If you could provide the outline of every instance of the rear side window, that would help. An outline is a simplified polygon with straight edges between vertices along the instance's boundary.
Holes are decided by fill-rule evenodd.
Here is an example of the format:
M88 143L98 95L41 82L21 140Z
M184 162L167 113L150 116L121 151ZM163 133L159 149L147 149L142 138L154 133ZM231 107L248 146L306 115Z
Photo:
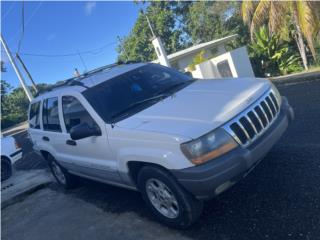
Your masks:
M58 98L56 97L54 98L50 98L43 101L43 114L42 118L43 122L43 126L44 130L51 131L61 132L61 128L59 120L58 103Z
M39 129L40 129L40 102L36 102L36 103L31 104L29 115L29 124L30 128Z
M86 123L91 127L97 127L96 123L80 102L75 97L71 96L64 96L62 99L62 104L64 120L66 127L67 132L69 133L71 128L78 125L82 123Z

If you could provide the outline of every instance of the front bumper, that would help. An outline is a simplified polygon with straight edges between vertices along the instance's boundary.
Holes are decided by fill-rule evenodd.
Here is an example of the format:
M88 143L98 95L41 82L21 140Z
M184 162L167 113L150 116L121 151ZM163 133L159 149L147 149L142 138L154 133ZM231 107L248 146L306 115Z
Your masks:
M11 163L13 164L17 161L22 158L22 149L20 149L15 152L11 154L10 155Z
M226 154L202 165L192 167L180 170L172 170L173 174L184 188L199 199L209 199L219 194L247 175L263 158L284 133L287 128L289 123L294 119L294 115L293 110L286 99L287 98L283 98L280 112L277 118L265 133L248 147L246 148L240 146Z

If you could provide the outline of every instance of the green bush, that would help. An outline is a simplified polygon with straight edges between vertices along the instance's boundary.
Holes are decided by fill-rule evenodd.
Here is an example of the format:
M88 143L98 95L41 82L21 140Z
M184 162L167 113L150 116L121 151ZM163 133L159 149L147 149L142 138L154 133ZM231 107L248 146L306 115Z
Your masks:
M14 89L5 81L1 79L1 128L7 128L27 120L27 114L29 103L29 101L23 89L20 87ZM47 84L38 84L37 87L41 93L51 86ZM35 94L35 92L29 87L31 91Z
M199 64L208 60L204 55L205 55L205 51L203 50L195 56L191 64L188 65L188 69L189 71L193 71L195 70L195 66Z
M263 25L254 35L254 40L249 46L249 54L253 67L254 71L257 76L272 76L283 75L303 70L302 68L299 56L290 48L290 44L285 41L281 41L279 36L274 34L269 36L267 28Z
M1 128L4 129L10 127L27 120L27 114L23 115L15 114L11 114L1 117Z

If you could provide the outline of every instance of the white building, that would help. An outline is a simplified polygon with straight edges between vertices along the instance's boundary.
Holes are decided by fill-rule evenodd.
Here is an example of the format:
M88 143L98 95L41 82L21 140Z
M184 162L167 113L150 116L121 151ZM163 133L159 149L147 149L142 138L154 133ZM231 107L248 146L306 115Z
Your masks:
M195 70L191 71L193 77L198 78L209 78L232 77L253 77L254 75L250 61L247 52L246 47L238 48L229 52L226 51L225 44L235 39L239 35L235 34L235 35L228 36L223 38L195 45L186 49L167 55L167 59L169 60L171 67L175 68L181 71L190 71L188 67L193 61L196 55L203 51L205 52L204 57L208 60L199 64L195 66ZM155 60L154 62L159 63L159 60Z

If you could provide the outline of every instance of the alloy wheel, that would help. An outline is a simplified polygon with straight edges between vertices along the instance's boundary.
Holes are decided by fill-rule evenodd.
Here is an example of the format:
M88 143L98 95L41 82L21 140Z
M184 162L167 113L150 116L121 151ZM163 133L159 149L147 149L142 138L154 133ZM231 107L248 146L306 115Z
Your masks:
M51 164L54 175L55 175L59 182L65 185L66 183L66 179L64 174L60 166L54 161L52 161Z
M171 219L176 218L178 217L179 213L179 206L175 196L166 184L159 180L154 178L151 178L147 180L146 185L146 189L147 195L151 203L156 209L159 212L164 216Z

